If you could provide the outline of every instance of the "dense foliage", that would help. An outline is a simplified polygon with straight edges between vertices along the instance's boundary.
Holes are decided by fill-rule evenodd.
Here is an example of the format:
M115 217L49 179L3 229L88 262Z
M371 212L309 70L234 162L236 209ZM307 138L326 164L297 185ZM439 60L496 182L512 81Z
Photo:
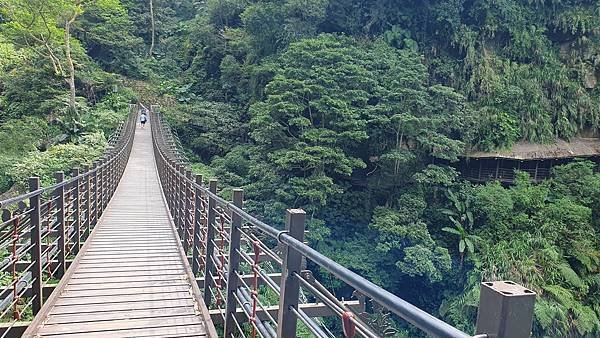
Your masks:
M203 164L199 170L212 172L228 185L245 187L249 209L273 222L280 222L284 207L302 207L310 213L309 238L315 247L394 292L469 332L474 328L480 280L511 279L534 289L540 295L536 306L534 332L537 337L594 336L600 334L598 189L600 178L591 162L578 162L556 169L552 179L537 185L522 175L514 186L474 185L462 180L451 164L468 149L510 148L517 140L551 142L557 137L568 139L581 132L597 134L599 122L600 5L594 1L390 1L314 0L245 1L210 1L198 7L198 15L182 22L179 31L171 31L161 48L168 51L158 64L175 64L179 82L164 76L162 90L180 103L165 108L192 157Z
M89 164L101 154L106 145L106 139L123 119L128 110L128 102L134 97L132 93L119 85L119 76L107 72L100 67L103 63L89 58L95 56L93 46L100 37L105 48L113 48L123 35L107 36L99 30L106 29L109 21L130 20L118 1L70 1L2 0L0 11L0 194L10 189L11 194L24 191L27 177L35 174L41 176L43 185L51 184L53 172L60 170L69 171L74 167ZM74 17L79 21L68 30L69 22ZM83 36L81 40L73 37L72 30ZM92 18L102 24L89 26ZM71 89L75 89L73 101L71 95Z
M550 180L536 185L523 173L512 187L494 183L474 185L461 179L453 165L466 151L508 148L518 141L550 142L583 134L597 136L600 123L600 2L592 0L424 0L208 0L202 3L190 0L100 0L78 1L2 0L0 19L0 150L0 186L4 189L30 171L43 173L87 161L101 145L99 130L106 136L130 95L111 91L118 78L109 71L127 76L143 100L159 102L180 137L196 170L219 177L222 187L244 186L248 209L272 223L280 224L285 207L302 207L309 213L309 241L315 248L420 307L469 332L473 331L481 280L510 279L534 289L539 294L535 310L534 337L592 337L600 334L600 175L595 164L583 160L555 168ZM396 319L399 336L417 336L408 325ZM323 278L343 296L348 290L323 274ZM76 105L70 104L71 74L75 75ZM64 41L69 30L70 53Z

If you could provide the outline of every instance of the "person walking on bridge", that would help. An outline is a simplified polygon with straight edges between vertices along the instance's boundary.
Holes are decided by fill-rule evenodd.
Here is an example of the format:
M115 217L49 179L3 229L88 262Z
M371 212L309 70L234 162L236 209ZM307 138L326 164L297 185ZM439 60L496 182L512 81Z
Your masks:
M141 129L144 129L145 123L146 123L148 119L146 111L144 109L141 114L139 119L141 124Z

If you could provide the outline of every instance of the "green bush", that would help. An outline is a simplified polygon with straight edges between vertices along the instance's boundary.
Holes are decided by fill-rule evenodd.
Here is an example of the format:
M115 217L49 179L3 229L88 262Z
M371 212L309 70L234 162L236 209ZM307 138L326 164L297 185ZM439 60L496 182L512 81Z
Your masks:
M21 155L40 148L45 148L46 144L51 142L51 139L55 137L60 132L57 126L49 125L44 119L37 117L24 117L20 119L9 119L0 126L0 145L3 145L0 149L0 155Z
M27 186L27 179L31 176L40 176L42 186L50 186L53 182L53 173L61 170L67 172L73 168L91 164L97 158L101 155L107 144L103 134L101 133L95 133L83 136L80 140L80 144L61 144L50 147L46 152L33 151L28 154L19 161L9 168L7 173L11 180L15 182L19 190L24 191Z

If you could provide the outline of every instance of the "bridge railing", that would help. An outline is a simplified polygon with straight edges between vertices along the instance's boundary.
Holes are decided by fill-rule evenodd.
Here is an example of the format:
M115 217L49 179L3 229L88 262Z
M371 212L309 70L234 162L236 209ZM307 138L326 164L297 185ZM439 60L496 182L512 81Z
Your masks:
M70 174L71 178L66 178L64 172L55 172L56 183L47 187L40 187L40 177L29 177L29 193L0 201L1 220L0 225L0 318L3 323L1 337L14 336L11 330L16 322L30 319L39 312L51 288L45 288L46 284L58 280L64 276L70 261L77 253L91 232L112 196L123 173L131 151L136 123L136 115L131 111L128 119L117 128L109 140L109 145L102 157L93 163L93 167L73 168Z
M386 324L386 316L393 313L429 335L437 337L472 337L378 286L313 249L304 242L306 216L303 210L291 209L286 211L285 229L278 229L243 211L243 189L233 189L231 202L218 196L217 179L210 179L206 185L202 175L195 175L186 167L170 129L160 114L152 111L152 128L154 151L161 184L173 219L184 249L191 258L192 267L202 289L204 300L215 323L223 325L223 337L296 337L299 322L316 337L335 337L321 317L337 318L343 329L345 337L377 337L394 335L394 329ZM320 273L326 274L353 289L352 299L347 300L337 297L315 278L306 268L307 261L320 268ZM504 325L514 325L499 317L486 321L496 330ZM522 317L521 325L528 336L531 329L531 312ZM494 333L478 323L478 337L492 337ZM525 337L517 335L497 337ZM517 331L506 330L511 334Z

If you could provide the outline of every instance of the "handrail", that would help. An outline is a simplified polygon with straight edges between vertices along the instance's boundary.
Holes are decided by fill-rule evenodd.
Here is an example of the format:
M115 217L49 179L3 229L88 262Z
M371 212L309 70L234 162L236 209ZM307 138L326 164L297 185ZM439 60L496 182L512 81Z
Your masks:
M328 330L320 323L306 313L299 299L299 290L301 286L327 308L325 312L339 317L343 324L347 337L353 337L353 332L365 337L377 337L381 334L369 324L363 302L359 302L358 310L347 302L338 300L306 271L301 271L301 260L308 259L374 302L428 334L438 337L450 337L465 338L472 336L448 324L378 286L320 253L303 242L304 226L304 212L300 210L287 210L286 230L280 230L261 221L242 209L242 189L234 189L234 202L227 201L216 194L217 182L213 179L207 187L202 181L202 176L192 174L179 159L171 131L161 115L151 109L153 143L159 175L171 214L178 229L181 240L186 248L191 247L194 272L203 277L205 303L216 312L215 317L224 323L224 336L229 337L235 332L244 337L240 319L231 313L242 311L244 320L252 325L253 333L265 337L295 337L297 320L301 320L316 337L329 337ZM263 284L280 297L277 320L268 313L267 306L258 296L258 284ZM279 284L267 275L265 261L281 272ZM240 271L254 271L249 283Z
M46 187L40 187L40 177L29 177L29 192L0 202L0 249L11 253L0 262L0 276L9 277L8 282L0 284L0 318L7 323L0 332L1 337L14 336L16 322L23 319L23 314L31 310L34 316L39 312L43 304L43 284L49 280L62 277L66 270L68 260L75 256L97 223L112 196L125 169L132 147L136 123L136 114L131 110L126 121L115 130L109 141L109 146L99 160L94 162L93 167L73 168L71 178L64 180L64 171L55 172L56 183Z

